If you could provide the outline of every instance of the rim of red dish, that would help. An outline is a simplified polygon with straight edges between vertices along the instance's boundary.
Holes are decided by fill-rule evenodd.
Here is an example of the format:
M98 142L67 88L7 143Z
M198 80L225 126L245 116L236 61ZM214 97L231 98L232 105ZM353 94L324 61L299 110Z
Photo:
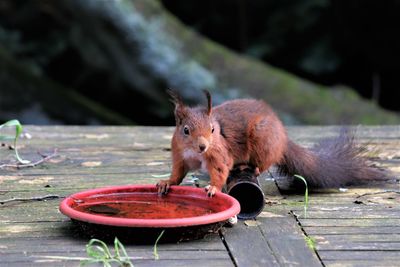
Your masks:
M157 190L155 185L126 185L124 186L120 186L106 187L79 192L71 195L63 200L60 204L60 211L67 216L78 221L104 225L126 227L158 227L162 228L183 227L210 224L224 221L236 215L240 212L240 204L236 199L224 193L218 192L211 199L226 201L230 207L222 211L200 216L180 218L160 219L121 218L87 213L76 210L70 206L74 203L74 199L78 199L101 193L113 193L113 191L121 192L122 190L133 189L132 188L149 190L150 189ZM206 192L202 188L198 188L187 186L171 186L169 193L172 194L181 194L194 195L193 198L207 198Z

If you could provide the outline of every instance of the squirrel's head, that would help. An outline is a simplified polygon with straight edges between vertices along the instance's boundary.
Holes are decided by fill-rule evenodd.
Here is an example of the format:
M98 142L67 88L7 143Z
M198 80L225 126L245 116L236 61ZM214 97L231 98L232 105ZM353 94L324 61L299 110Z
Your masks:
M219 127L213 118L212 113L212 101L210 93L203 89L207 99L207 106L205 107L201 106L192 108L185 105L179 95L171 91L168 91L172 99L172 101L175 105L175 116L176 124L175 137L179 138L179 142L188 150L199 153L206 153L212 144L214 135L217 131L216 127Z

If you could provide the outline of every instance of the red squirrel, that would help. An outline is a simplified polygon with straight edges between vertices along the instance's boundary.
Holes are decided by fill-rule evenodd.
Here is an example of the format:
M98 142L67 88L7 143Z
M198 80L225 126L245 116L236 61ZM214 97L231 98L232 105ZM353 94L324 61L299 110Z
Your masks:
M157 183L158 193L166 194L170 186L180 184L187 173L199 169L208 173L210 177L210 184L206 189L208 196L212 196L223 188L227 180L228 175L233 166L243 164L254 166L257 173L262 173L273 165L277 165L281 174L290 175L298 174L304 177L311 188L337 187L367 180L378 180L386 176L383 172L368 165L366 159L362 157L365 147L357 146L353 138L348 131L344 131L336 138L324 140L309 150L302 147L289 140L285 129L281 121L270 107L263 100L246 99L230 100L212 108L212 99L210 93L204 90L207 100L207 106L189 107L184 104L179 95L171 91L169 93L175 106L174 116L175 114L176 126L171 143L172 155L172 172L169 180L162 180Z

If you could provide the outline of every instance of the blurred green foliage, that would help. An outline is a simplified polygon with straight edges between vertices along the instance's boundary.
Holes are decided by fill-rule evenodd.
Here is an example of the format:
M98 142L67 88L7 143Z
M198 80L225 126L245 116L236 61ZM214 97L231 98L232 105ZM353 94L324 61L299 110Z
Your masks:
M250 1L242 0L233 1L225 0L216 1L210 0L199 1L187 0L162 0L166 7L184 22L210 38L232 49L258 58L310 80L327 85L344 84L354 88L364 97L372 98L385 108L399 111L397 81L397 73L400 66L400 23L398 14L400 13L400 2L395 0L380 1L366 0L337 1L333 0L254 0Z
M328 1L234 1L205 1L202 5L191 1L176 1L184 11L190 9L187 15L197 21L193 27L204 33L212 29L210 36L220 38L223 43L234 37L239 41L226 44L245 54L235 53L221 45L203 37L182 23L162 6L160 1L137 0L105 1L90 0L30 1L2 0L0 6L0 121L17 116L23 123L52 124L58 123L77 124L126 124L173 125L173 108L165 92L169 88L178 91L189 104L203 103L202 89L208 88L212 93L215 105L230 98L247 97L262 98L272 105L286 124L301 123L314 124L365 123L376 124L400 122L400 116L380 109L374 102L363 100L348 87L315 84L285 71L262 63L253 56L270 61L276 65L286 64L285 68L308 77L325 77L326 73L335 72L343 66L344 58L339 57L332 38L324 33L320 40L312 34L317 27L320 34L330 28L320 25L325 10L333 4Z

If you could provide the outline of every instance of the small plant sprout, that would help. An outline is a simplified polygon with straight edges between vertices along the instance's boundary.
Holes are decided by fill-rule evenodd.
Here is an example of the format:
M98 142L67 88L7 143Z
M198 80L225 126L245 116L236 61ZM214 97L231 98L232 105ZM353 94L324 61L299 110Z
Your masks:
M309 236L306 236L304 237L307 245L311 250L315 251L316 249L316 242L314 238Z
M295 176L294 174L294 177L299 179L304 182L305 186L304 201L304 217L307 218L308 199L308 186L307 182L304 177L301 176L296 174Z
M15 155L18 161L22 164L28 164L31 162L27 160L23 160L19 155L17 148L17 141L19 137L22 132L22 126L19 121L14 119L14 120L7 121L7 122L1 125L0 126L0 130L4 127L11 127L15 126L15 136L1 135L0 136L0 141L10 140L14 140L14 147Z
M123 244L115 236L114 243L114 255L112 255L106 243L98 239L91 239L86 245L86 249L87 257L80 257L50 256L45 255L37 256L35 257L53 260L76 260L80 261L80 266L84 266L91 265L99 266L100 263L105 267L110 267L114 266L123 267L135 267L130 260L134 258L128 256L125 248ZM155 242L153 249L154 259L159 261L159 254L158 256L157 246L159 241L163 235L165 230L163 230L158 237Z
M106 267L111 267L113 262L119 265L117 266L130 267L134 267L122 243L115 237L114 244L115 256L111 255L110 251L107 246L103 241L96 239L91 239L86 246L86 251L89 258L82 260L80 266L85 266L89 264L102 263Z
M158 256L157 246L159 241L163 235L165 231L164 229L160 234L156 240L153 248L153 252L155 260L159 260L159 254Z
M86 246L86 252L89 258L82 259L80 266L85 266L91 264L95 264L102 263L104 267L109 267L114 266L111 264L116 264L121 267L134 267L129 257L123 244L115 237L114 244L114 255L111 254L110 250L104 242L98 239L91 239ZM153 248L153 252L155 260L159 260L159 256L157 250L157 246L159 241L163 235L165 230L163 230L160 234L156 240Z

